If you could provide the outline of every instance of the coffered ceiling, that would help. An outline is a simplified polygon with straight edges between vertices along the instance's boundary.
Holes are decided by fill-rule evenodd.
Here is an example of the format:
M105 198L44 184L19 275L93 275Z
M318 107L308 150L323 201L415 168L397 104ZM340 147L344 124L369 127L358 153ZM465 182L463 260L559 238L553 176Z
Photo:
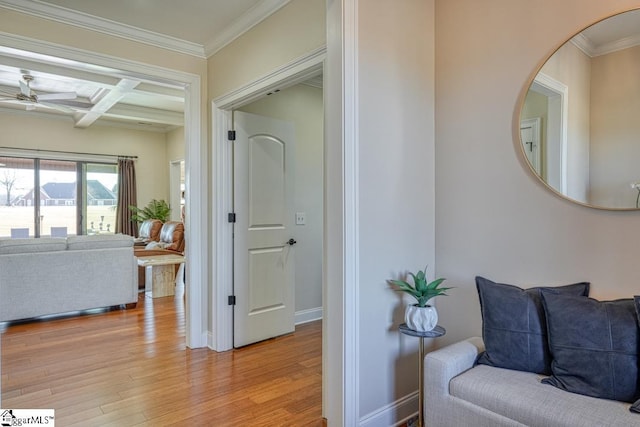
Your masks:
M0 46L0 110L16 112L20 111L70 119L76 128L85 128L95 123L114 124L164 132L183 125L184 92L181 88L144 79L119 76L117 72L85 64L73 63ZM113 35L203 58L208 57L286 4L289 0L121 0L97 1L74 0L0 0L0 14L4 8Z

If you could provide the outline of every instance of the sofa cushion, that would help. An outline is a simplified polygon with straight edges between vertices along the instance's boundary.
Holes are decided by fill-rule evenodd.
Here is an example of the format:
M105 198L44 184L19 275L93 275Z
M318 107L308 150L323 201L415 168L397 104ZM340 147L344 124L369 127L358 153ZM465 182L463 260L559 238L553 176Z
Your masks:
M97 235L89 235L71 236L67 238L68 248L70 250L103 249L125 247L133 246L133 237L128 235L118 234L101 234Z
M185 243L184 238L184 223L177 221L167 221L162 226L160 234L160 242L166 245L163 248L181 253L184 252Z
M624 299L612 301L599 301L589 298L584 298L547 292L543 292L542 296L547 320L549 345L553 360L551 367L554 375L542 381L560 389L589 396L628 402L633 402L640 397L640 387L638 365L640 342L640 335L636 311L633 299Z
M634 300L636 309L636 313L638 318L638 324L640 328L640 296L634 296ZM630 410L633 412L640 413L640 399L639 399L631 406ZM639 368L640 371L640 356L639 358L638 362Z
M135 240L144 241L158 241L163 223L160 219L147 219L142 222L139 227L139 238Z
M67 242L65 238L35 238L31 239L0 239L0 254L36 253L37 252L63 251L67 249Z
M486 347L485 352L480 355L478 363L497 367L537 373L550 374L550 366L551 360L548 347L546 333L546 324L540 294L542 287L523 289L512 285L496 283L481 277L476 277L476 284L479 296L483 323L483 339ZM574 295L587 296L589 291L589 283L583 282L575 284L551 288L560 293Z
M568 427L589 425L590 426L625 427L636 425L640 422L640 415L629 412L630 404L616 401L595 398L568 392L539 383L542 376L538 374L479 365L451 379L449 386L450 393L462 404L472 404L517 422L508 424L540 427L547 426L561 426Z

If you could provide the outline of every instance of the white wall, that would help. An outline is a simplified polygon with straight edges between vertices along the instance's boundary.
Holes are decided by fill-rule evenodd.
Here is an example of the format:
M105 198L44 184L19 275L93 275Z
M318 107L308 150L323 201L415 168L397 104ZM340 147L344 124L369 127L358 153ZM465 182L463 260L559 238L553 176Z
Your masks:
M11 113L3 111L0 115L0 127L2 131L2 147L23 148L117 155L139 156L135 163L136 169L138 206L144 206L152 199L168 199L168 177L166 136L162 133L134 130L109 126L93 125L86 129L74 128L72 120L43 118L38 115L31 115L24 113Z
M321 316L322 300L322 248L323 212L323 94L321 89L300 84L265 97L239 109L243 111L293 122L295 130L295 170L294 179L295 191L293 204L295 212L304 212L306 216L306 225L296 225L293 231L297 243L295 249L295 308L297 321L304 320L304 311L313 311L308 314L317 318Z
M627 7L640 7L639 0L621 0L614 3L595 0L545 0L522 2L495 0L448 0L436 2L436 248L437 274L448 278L448 283L456 288L437 302L441 321L448 334L438 341L438 346L481 333L481 319L474 277L480 275L499 281L521 285L558 284L587 280L592 283L592 296L602 299L628 297L638 293L640 278L637 259L640 236L640 215L636 212L609 212L576 205L553 194L538 181L524 164L519 149L517 123L520 106L535 70L554 49L585 26ZM533 37L526 28L545 28Z

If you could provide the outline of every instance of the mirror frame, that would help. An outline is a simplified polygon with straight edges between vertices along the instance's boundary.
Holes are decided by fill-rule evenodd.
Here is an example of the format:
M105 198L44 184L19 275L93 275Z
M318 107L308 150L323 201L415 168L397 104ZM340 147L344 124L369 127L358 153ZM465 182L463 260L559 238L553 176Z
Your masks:
M569 197L553 186L539 174L529 160L525 151L521 133L522 113L528 93L531 89L533 85L540 81L544 87L549 83L545 74L542 74L543 78L537 79L541 74L541 70L558 51L575 37L587 29L608 19L622 14L634 11L640 11L640 6L607 15L595 21L590 24L585 26L565 40L561 42L545 57L540 60L537 67L527 79L523 88L516 110L514 128L518 148L517 150L520 161L526 165L525 170L541 184L554 194L562 199L578 205L598 210L623 212L630 211L640 211L640 207L610 207L592 204ZM566 160L566 145L563 149L563 154L562 165ZM566 139L566 126L561 126L561 131ZM566 114L566 105L561 105L563 114ZM562 103L567 104L567 98L565 97ZM640 201L640 188L638 188L638 197ZM561 186L566 186L566 181Z

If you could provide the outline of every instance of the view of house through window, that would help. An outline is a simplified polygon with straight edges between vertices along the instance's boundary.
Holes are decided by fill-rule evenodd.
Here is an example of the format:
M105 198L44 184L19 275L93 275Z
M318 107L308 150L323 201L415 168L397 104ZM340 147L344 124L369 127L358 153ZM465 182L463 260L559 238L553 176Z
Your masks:
M117 198L117 166L113 164L89 163L85 162L11 157L0 157L0 237L63 237L68 235L85 234L114 233Z

